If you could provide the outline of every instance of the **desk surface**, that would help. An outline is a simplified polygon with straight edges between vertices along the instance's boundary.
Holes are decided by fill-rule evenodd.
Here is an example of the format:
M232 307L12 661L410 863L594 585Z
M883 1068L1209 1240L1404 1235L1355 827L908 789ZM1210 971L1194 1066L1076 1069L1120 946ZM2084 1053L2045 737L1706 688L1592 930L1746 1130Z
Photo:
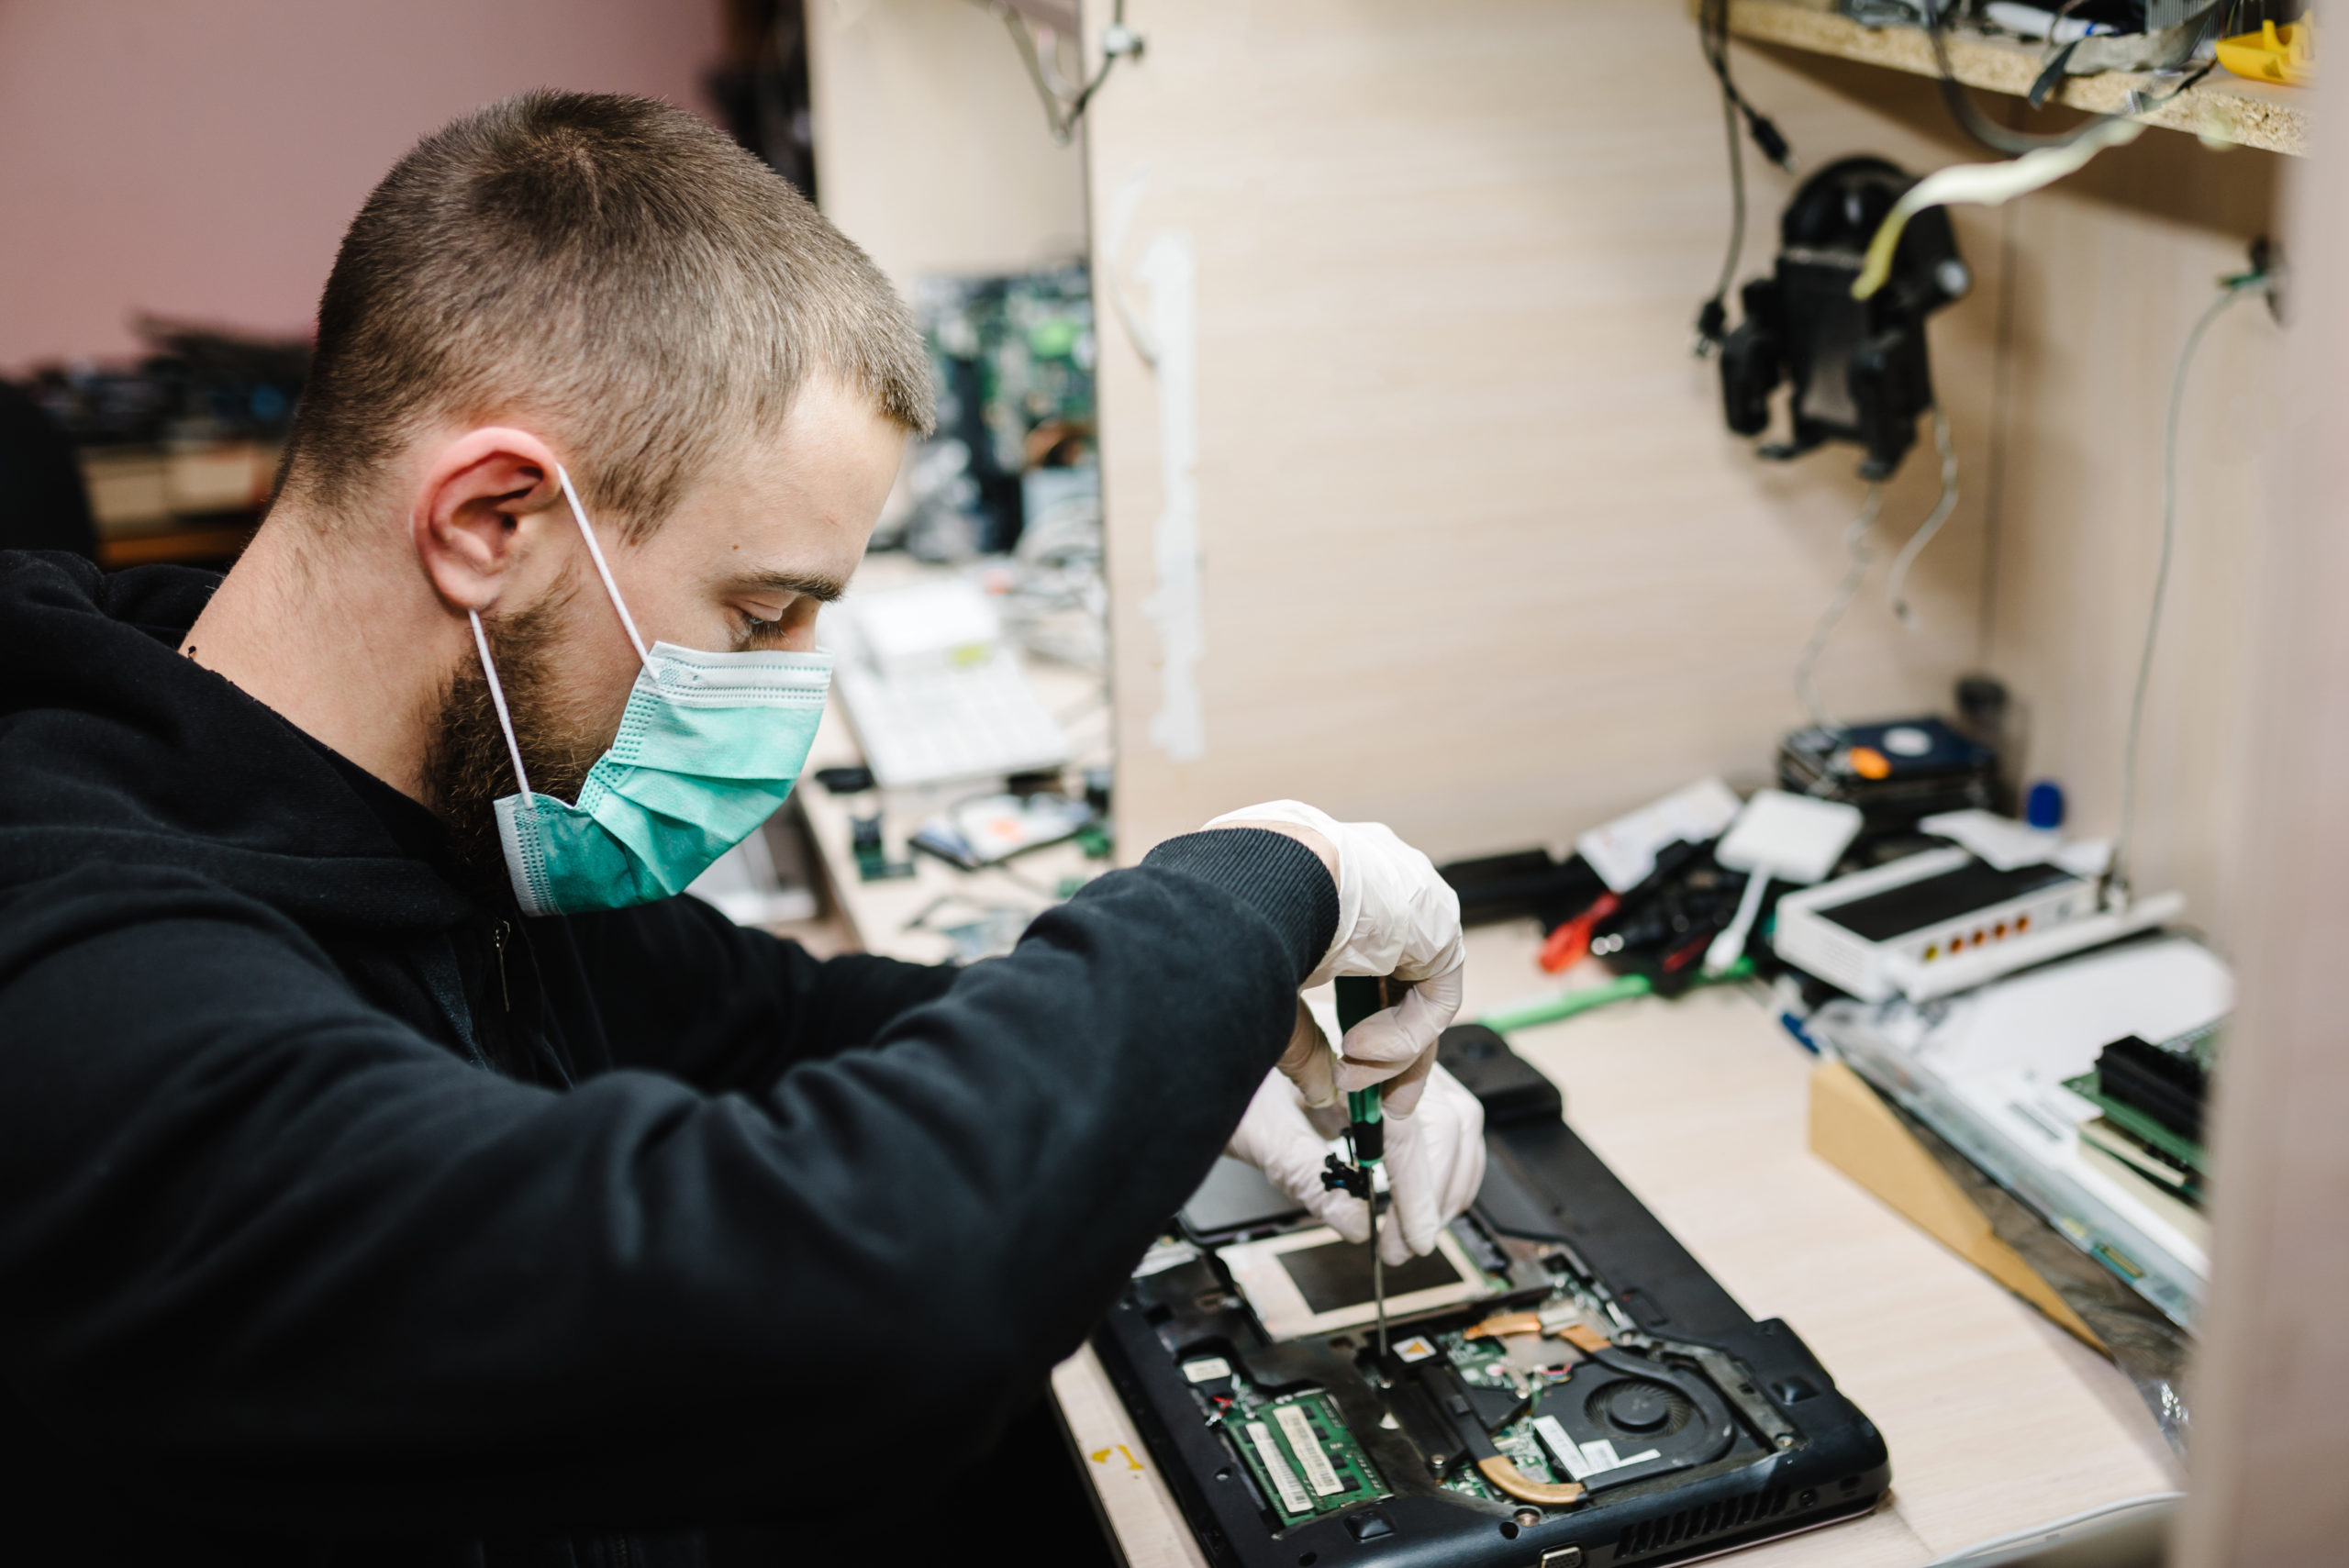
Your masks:
M1643 1000L1513 1035L1512 1045L1561 1084L1575 1129L1752 1315L1786 1318L1887 1438L1895 1473L1892 1504L1868 1518L1756 1549L1735 1559L1753 1567L1909 1568L1970 1543L2110 1502L2182 1486L2181 1473L2151 1418L2121 1373L1807 1151L1807 1093L1811 1061L1783 1034L1753 995L1722 988L1669 1003ZM945 938L905 924L942 894L1041 909L1063 878L1098 873L1071 846L1036 852L1005 872L967 874L921 856L912 880L861 884L848 845L848 808L815 789L804 797L810 826L845 915L866 949L929 962L951 956ZM1206 1562L1089 1348L1055 1369L1053 1391L1129 1563L1137 1568ZM1528 922L1471 932L1465 1018L1553 989L1532 966L1540 933ZM1044 667L1035 672L1049 706L1072 715L1081 756L1093 742L1084 705L1098 689L1091 678ZM944 799L891 796L884 800L893 846ZM855 740L833 706L811 766L855 761Z

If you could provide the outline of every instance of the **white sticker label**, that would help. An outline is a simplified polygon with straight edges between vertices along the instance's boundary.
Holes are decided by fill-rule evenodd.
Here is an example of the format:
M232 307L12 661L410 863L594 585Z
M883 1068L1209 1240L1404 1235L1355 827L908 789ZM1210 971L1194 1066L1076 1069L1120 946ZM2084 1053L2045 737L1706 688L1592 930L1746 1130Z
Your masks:
M1302 1409L1295 1405L1278 1407L1274 1413L1315 1494L1323 1496L1333 1495L1342 1489L1341 1484L1321 1446L1320 1439Z
M1554 1417L1545 1415L1537 1418L1533 1423L1536 1433L1555 1462L1566 1470L1574 1481L1582 1481L1589 1472L1578 1445L1574 1442Z
M1415 1337L1396 1347L1397 1353L1405 1362L1415 1362L1431 1358L1438 1352L1431 1342L1423 1337Z
M1553 1457L1576 1482L1586 1482L1590 1477L1659 1458L1661 1451L1653 1449L1627 1456L1619 1455L1610 1440L1600 1439L1581 1445L1574 1441L1554 1417L1541 1416L1532 1423L1537 1434Z
M1181 1369L1188 1381L1195 1385L1230 1377L1232 1370L1225 1359L1218 1357L1208 1357L1184 1362Z
M1292 1515L1310 1514L1313 1510L1311 1501L1297 1478L1271 1429L1261 1421L1250 1421L1246 1428L1249 1438L1257 1451L1260 1461L1272 1479L1284 1508Z

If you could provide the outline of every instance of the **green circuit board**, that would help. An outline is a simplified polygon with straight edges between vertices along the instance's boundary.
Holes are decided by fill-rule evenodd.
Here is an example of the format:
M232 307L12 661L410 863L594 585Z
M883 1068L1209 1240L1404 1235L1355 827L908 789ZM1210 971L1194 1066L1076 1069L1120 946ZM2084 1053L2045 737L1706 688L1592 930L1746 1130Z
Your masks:
M1329 1391L1297 1387L1277 1396L1252 1384L1234 1358L1208 1355L1184 1363L1211 1425L1219 1428L1282 1529L1393 1494ZM1468 1337L1468 1321L1453 1318L1456 1328L1395 1330L1394 1351L1405 1365L1441 1356L1469 1388L1504 1391L1526 1405L1518 1417L1487 1432L1494 1448L1531 1481L1559 1484L1573 1479L1560 1469L1534 1428L1542 1393L1564 1384L1585 1355L1564 1339L1526 1335ZM1513 1508L1525 1505L1496 1489L1465 1455L1427 1453L1445 1488ZM1613 1318L1605 1300L1562 1277L1540 1308L1564 1308L1597 1332L1609 1332ZM1353 1349L1342 1335L1333 1345Z
M1255 1397L1242 1386L1224 1421L1225 1429L1267 1500L1278 1514L1285 1527L1387 1495L1383 1482L1326 1394L1317 1390L1266 1401Z
M1469 1340L1457 1331L1429 1336L1430 1342L1447 1357L1464 1381L1529 1396L1564 1380L1513 1370L1501 1342L1492 1339ZM1531 1419L1540 1406L1530 1405L1526 1414L1490 1433L1495 1448L1530 1479L1549 1483L1573 1479L1556 1473L1552 1459L1534 1431ZM1489 1501L1515 1503L1491 1485L1472 1464L1453 1465L1442 1484L1447 1488Z

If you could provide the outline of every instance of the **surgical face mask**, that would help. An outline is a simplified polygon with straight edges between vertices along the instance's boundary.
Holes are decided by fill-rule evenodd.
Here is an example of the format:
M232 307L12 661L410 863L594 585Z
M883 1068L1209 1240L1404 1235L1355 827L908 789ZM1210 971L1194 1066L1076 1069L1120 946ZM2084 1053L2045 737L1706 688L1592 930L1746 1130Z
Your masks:
M658 642L647 650L624 603L567 473L558 468L558 479L603 584L641 663L614 743L591 768L575 806L532 791L479 616L472 616L473 631L520 792L494 802L501 846L516 897L526 915L569 914L631 906L675 895L762 824L787 798L812 745L830 680L830 655L774 651L710 653Z

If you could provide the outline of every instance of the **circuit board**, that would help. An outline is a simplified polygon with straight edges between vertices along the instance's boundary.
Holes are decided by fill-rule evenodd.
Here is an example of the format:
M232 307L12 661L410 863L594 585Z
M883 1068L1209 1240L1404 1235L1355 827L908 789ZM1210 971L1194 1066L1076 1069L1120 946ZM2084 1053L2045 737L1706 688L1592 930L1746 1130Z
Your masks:
M1272 1396L1220 1357L1192 1361L1184 1367L1215 1425L1219 1425L1283 1528L1391 1494L1331 1396L1319 1388ZM1394 1347L1408 1363L1442 1356L1470 1387L1488 1388L1528 1403L1520 1415L1490 1433L1493 1447L1530 1480L1566 1482L1537 1429L1542 1392L1566 1382L1584 1355L1561 1339L1471 1334L1464 1324L1445 1330L1399 1334ZM1563 1280L1542 1308L1597 1326L1610 1322L1607 1305ZM1516 1506L1470 1463L1451 1464L1442 1485L1452 1490L1485 1500Z
M1325 1394L1316 1391L1261 1401L1243 1383L1237 1385L1224 1424L1264 1496L1280 1515L1283 1527L1388 1495L1383 1482Z
M1522 1397L1567 1381L1566 1376L1538 1369L1520 1371L1512 1367L1503 1341L1497 1338L1469 1339L1458 1331L1425 1337L1438 1352L1446 1356L1465 1383L1510 1391ZM1534 1429L1533 1417L1540 1407L1537 1399L1522 1416L1490 1433L1494 1448L1531 1480L1564 1482L1573 1478L1557 1470ZM1456 1465L1442 1483L1449 1489L1494 1502L1515 1503L1490 1485L1474 1465ZM1573 1352L1551 1340L1562 1362L1573 1360Z

